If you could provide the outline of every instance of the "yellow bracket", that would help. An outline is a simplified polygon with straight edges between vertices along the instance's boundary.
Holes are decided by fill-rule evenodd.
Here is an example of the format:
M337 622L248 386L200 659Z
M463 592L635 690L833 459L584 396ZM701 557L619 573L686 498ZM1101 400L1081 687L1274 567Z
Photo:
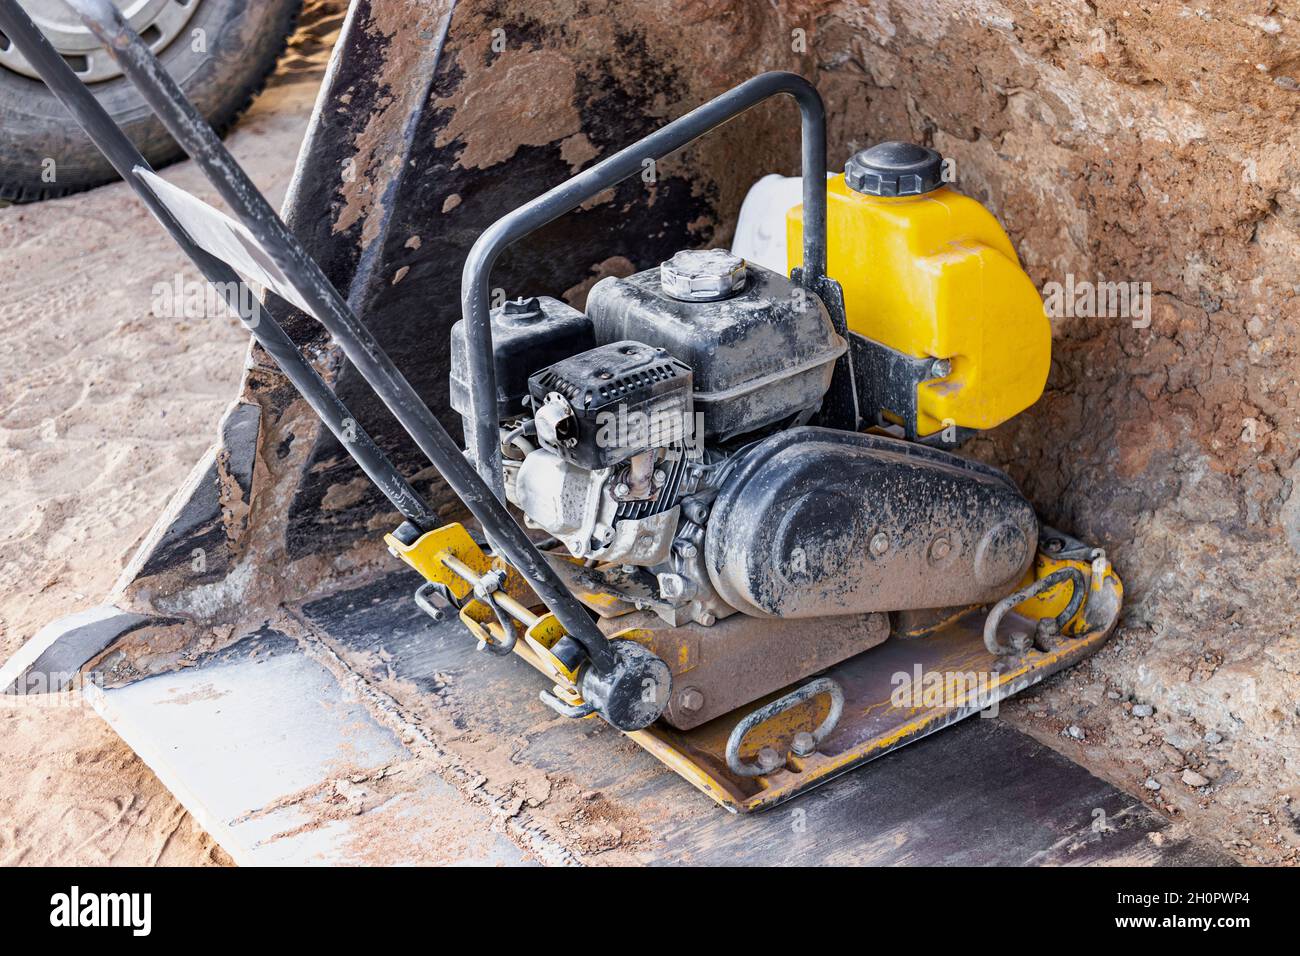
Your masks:
M507 576L503 589L508 595L526 606L534 606L538 601L528 584L516 570L501 559L488 557L460 523L450 523L426 533L408 546L391 534L385 535L385 542L393 553L429 581L445 586L461 603L472 596L472 585L445 565L447 558L455 558L480 577L493 569L503 570ZM490 609L475 600L465 606L478 605L486 614L486 618L476 610L473 615L475 620L494 619Z
M472 590L470 584L446 567L443 561L446 556L456 557L480 576L492 569L491 561L478 546L463 526L457 523L451 523L425 533L409 546L404 544L391 534L385 535L385 542L394 554L422 575L427 581L443 585L459 600L463 600Z
M576 689L578 675L555 656L550 649L568 633L552 613L546 612L539 616L529 611L541 603L522 576L505 561L488 557L461 524L451 523L426 533L410 545L405 545L390 534L384 537L390 550L427 580L444 586L463 604L458 617L473 637L485 643L502 644L506 638L494 612L487 604L473 597L471 584L446 565L449 559L458 561L479 577L492 570L505 571L506 579L503 587L507 609L527 627L523 638L515 644L516 653L556 683L556 695L570 704L580 705L584 702Z
M560 686L571 688L575 687L577 682L577 671L568 667L553 654L551 650L567 633L563 626L553 614L548 612L535 620L526 630L523 641L536 657L535 666L538 666Z
M1105 572L1099 577L1094 574L1094 562L1058 559L1040 550L1037 554L1033 568L1026 574L1022 586L1043 578L1061 568L1072 567L1082 572L1089 585L1089 595L1062 631L1068 635L1080 635L1088 630L1086 613L1093 598L1108 584L1115 590L1117 595L1122 593L1122 585L1112 565L1103 558ZM1055 617L1065 610L1072 595L1072 584L1067 581L1056 585L1039 595L1030 598L1015 607L1015 612L1032 620L1037 620Z

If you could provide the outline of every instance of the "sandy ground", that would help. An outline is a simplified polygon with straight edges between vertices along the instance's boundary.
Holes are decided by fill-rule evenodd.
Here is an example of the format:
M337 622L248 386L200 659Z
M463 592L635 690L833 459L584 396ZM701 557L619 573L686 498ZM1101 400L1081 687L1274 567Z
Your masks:
M100 602L170 496L212 440L220 414L238 391L248 336L229 315L176 319L152 315L156 285L199 276L125 185L116 184L85 194L34 206L0 208L0 424L0 509L9 517L0 536L0 659L6 658L44 623ZM0 864L218 864L230 861L144 765L75 694L39 703L0 702ZM316 93L337 11L310 8L277 76L227 140L235 155L276 205L283 197ZM165 172L167 178L211 201L216 199L196 169L184 163Z

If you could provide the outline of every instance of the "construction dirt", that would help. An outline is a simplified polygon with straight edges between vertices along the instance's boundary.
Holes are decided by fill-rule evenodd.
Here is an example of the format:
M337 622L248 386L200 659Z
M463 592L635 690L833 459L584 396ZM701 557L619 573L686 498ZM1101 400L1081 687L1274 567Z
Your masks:
M977 455L1007 468L1047 518L1107 548L1129 590L1125 618L1111 642L1092 659L1003 707L1003 717L1249 865L1300 862L1300 634L1295 611L1300 515L1297 402L1300 196L1296 167L1300 66L1295 4L1216 4L1221 12L1164 2L777 2L770 17L749 0L680 4L713 30L710 63L805 28L829 114L833 166L852 148L890 137L926 142L956 161L960 188L986 203L1005 225L1038 286L1109 280L1146 285L1145 307L1127 315L1066 314L1054 316L1054 362L1045 397L1034 409L968 446ZM232 318L174 319L149 314L160 288L195 273L121 184L37 206L0 209L0 255L18 278L0 296L0 504L10 520L0 535L0 660L49 620L100 603L168 499L214 437L216 422L239 388L248 338ZM69 694L43 705L0 703L0 863L223 863L229 861L143 765L90 710ZM275 202L283 196L314 98L322 52L338 21L337 4L315 4L276 81L229 138L235 154ZM669 51L678 20L665 16L663 55L690 76L708 72L704 63ZM211 196L194 169L178 165L166 174L189 190ZM481 139L470 162L497 162Z
M1034 407L967 448L1008 470L1047 520L1107 549L1127 587L1123 625L1102 653L1008 711L1013 721L1165 813L1198 827L1246 862L1275 864L1300 859L1300 620L1296 607L1300 544L1300 242L1300 184L1295 157L1300 140L1300 30L1296 3L1052 2L879 2L788 4L792 22L812 15L821 89L833 119L833 151L853 139L914 138L934 146L954 163L961 189L988 204L1007 229L1053 317L1053 360L1046 393ZM1147 296L1125 308L1087 296L1122 284Z

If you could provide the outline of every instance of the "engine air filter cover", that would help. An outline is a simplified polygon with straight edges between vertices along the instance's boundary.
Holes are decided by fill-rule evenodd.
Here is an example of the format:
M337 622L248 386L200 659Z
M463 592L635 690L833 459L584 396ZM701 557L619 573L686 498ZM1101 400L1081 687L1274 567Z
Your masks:
M594 347L595 341L590 320L581 312L555 298L540 296L508 301L491 312L492 344L497 392L497 418L503 420L525 414L524 400L528 395L528 377L538 368L565 357ZM453 409L463 416L471 415L469 358L464 319L454 323L451 336L450 403Z

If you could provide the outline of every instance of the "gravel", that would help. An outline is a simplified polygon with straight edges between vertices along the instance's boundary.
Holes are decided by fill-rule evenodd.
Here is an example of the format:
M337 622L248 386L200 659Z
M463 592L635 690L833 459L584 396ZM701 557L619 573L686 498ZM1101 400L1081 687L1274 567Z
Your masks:
M1208 785L1210 781L1203 775L1191 769L1185 769L1182 775L1182 781L1188 786L1194 788L1199 788Z

